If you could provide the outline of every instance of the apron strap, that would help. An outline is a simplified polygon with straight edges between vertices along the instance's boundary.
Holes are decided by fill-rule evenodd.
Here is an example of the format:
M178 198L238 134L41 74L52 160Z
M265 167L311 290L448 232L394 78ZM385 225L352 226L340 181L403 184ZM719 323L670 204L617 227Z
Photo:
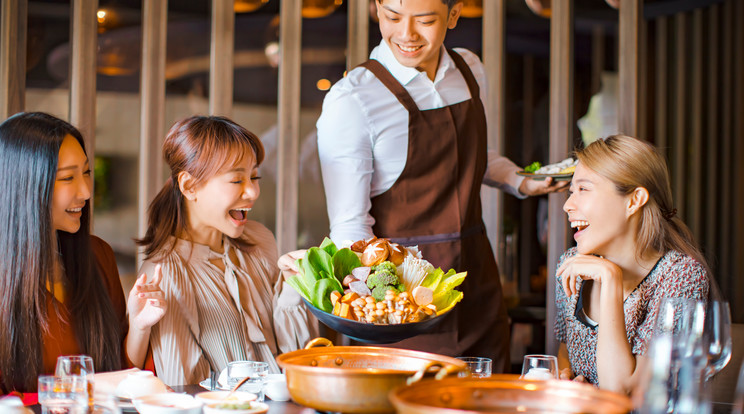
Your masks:
M407 109L409 113L417 113L419 110L415 102L408 92L378 60L371 59L359 65L372 72L383 84L389 90L393 93L401 104Z
M461 73L465 80L468 86L472 99L476 102L480 100L480 95L479 86L470 68L462 56L453 50L447 49L448 53L458 69Z

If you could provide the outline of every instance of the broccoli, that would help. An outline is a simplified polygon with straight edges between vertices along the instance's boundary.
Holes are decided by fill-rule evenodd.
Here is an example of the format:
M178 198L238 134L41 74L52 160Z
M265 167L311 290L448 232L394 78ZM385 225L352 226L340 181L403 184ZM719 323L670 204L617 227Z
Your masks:
M367 279L367 286L372 289L378 286L399 285L400 281L397 275L393 273L386 271L378 271L373 274Z
M397 267L392 262L388 261L384 261L379 264L374 266L373 266L371 270L373 273L387 271L393 274L397 274Z
M399 293L399 290L394 286L384 285L382 286L377 286L373 289L372 290L372 295L379 303L379 301L383 301L388 290L392 290L396 292L397 293Z

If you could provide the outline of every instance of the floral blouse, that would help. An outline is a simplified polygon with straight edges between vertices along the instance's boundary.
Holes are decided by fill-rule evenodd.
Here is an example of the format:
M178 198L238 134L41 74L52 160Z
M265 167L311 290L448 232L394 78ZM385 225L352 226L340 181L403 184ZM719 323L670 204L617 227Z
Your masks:
M633 355L644 355L651 340L659 306L662 298L669 297L680 297L698 299L707 299L709 286L708 276L703 265L690 257L676 251L668 251L657 263L651 271L625 300L623 304L627 336ZM601 327L585 317L581 308L577 311L580 293L567 297L562 287L560 277L556 277L556 292L557 312L555 326L555 333L558 341L566 344L572 371L576 376L583 375L589 383L598 384L596 353L598 332ZM559 266L567 259L577 254L576 247L565 252L560 259ZM577 291L581 293L582 279L577 279Z

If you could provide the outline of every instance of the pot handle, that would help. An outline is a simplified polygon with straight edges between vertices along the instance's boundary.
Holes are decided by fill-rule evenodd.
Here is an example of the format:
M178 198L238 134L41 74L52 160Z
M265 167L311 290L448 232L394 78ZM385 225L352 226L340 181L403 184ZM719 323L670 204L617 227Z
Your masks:
M464 369L455 365L449 364L445 365L445 364L439 361L430 361L423 367L412 376L407 379L406 383L409 385L413 384L419 381L423 378L425 374L433 369L436 369L437 373L435 376L435 380L440 380L446 377L451 374L459 372Z
M326 338L322 337L318 337L308 342L304 348L304 349L308 349L321 346L332 347L333 345L331 341Z

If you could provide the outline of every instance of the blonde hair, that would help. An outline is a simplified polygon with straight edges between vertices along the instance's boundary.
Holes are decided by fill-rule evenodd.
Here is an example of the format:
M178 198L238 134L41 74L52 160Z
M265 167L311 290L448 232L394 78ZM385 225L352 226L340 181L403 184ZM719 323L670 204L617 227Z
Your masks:
M648 201L641 209L641 218L638 231L637 257L643 257L651 250L664 254L670 250L676 250L691 257L700 263L708 270L707 264L691 232L681 219L676 216L677 211L674 207L667 164L655 147L639 139L623 135L615 135L593 142L584 149L577 150L575 154L581 164L612 182L620 194L628 195L641 186L648 191L649 197Z

